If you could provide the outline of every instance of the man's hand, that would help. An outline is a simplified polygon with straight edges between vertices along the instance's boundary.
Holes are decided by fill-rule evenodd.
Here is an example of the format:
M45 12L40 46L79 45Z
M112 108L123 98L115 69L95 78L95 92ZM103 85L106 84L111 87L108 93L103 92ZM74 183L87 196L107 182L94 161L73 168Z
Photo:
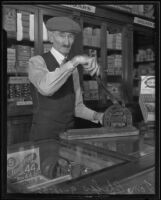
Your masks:
M76 66L80 64L83 66L84 70L92 76L95 74L98 75L100 74L100 66L99 66L95 57L90 57L86 55L78 55L80 56L75 56L71 61L74 67L75 66Z
M103 119L104 113L96 112L94 112L94 114L93 119L98 121L102 126L103 124Z
M73 57L71 60L71 61L73 65L74 66L80 65L78 64L84 65L89 63L91 59L89 56L85 55L80 55Z
M89 64L84 64L83 66L84 70L92 76L96 74L98 76L100 73L100 66L98 65L96 57L91 57L88 63Z

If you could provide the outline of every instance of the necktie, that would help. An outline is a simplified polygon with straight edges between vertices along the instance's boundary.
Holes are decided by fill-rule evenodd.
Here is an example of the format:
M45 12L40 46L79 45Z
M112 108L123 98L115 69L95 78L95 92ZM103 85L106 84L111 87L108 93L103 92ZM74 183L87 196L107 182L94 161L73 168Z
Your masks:
M64 64L69 60L66 58L65 57L62 63L63 64Z
M67 59L65 57L60 65L60 69L67 61Z

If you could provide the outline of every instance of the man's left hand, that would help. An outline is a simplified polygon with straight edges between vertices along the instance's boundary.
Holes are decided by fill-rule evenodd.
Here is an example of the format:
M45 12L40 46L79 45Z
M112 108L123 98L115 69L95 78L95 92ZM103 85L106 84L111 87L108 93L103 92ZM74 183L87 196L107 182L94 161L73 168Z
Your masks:
M104 113L96 112L94 112L94 114L93 119L98 121L102 126L103 124L103 117Z
M83 66L84 70L92 76L96 74L98 77L100 74L100 67L98 63L97 64L97 60L96 57L92 57L88 63L89 64L84 64Z

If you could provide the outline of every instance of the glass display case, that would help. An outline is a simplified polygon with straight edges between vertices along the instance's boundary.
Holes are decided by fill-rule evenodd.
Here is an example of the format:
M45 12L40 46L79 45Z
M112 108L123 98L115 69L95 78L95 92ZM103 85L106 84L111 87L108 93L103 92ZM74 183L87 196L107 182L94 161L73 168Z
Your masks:
M8 147L7 158L7 187L9 193L54 193L87 194L110 194L112 193L117 194L122 193L124 194L143 193L154 194L154 184L155 180L154 176L155 172L154 167L154 147L145 143L144 138L140 136L129 136L127 137L99 138L95 139L73 140L65 140L61 139L60 141L51 140L41 141L33 143L30 142L13 145ZM150 189L145 189L139 190L133 186L133 182L143 185L151 184ZM130 180L131 186L127 185Z
M17 186L22 185L32 190L32 188L37 189L37 187L33 186L33 183L39 184L43 182L55 184L69 180L78 178L87 174L91 174L95 172L111 166L117 165L126 161L127 160L116 158L113 156L106 154L101 154L95 150L83 148L82 146L78 144L65 141L57 142L53 140L38 142L34 144L29 143L23 144L18 145L20 146L14 146L9 149L7 159L7 169L8 181L13 185Z
M81 145L85 147L83 148L92 147L97 148L97 152L98 150L102 150L108 152L117 152L117 155L121 157L122 156L123 156L123 158L125 154L127 159L129 155L130 156L138 158L149 153L153 152L155 149L155 148L152 144L151 146L146 143L144 139L144 135L139 135L123 136L122 138L121 133L119 138L119 136L115 137L114 135L114 137L100 138L96 138L90 139L90 138L83 140L80 139L79 141L77 139L77 143L79 142L80 144ZM75 140L71 141L74 142L74 141Z

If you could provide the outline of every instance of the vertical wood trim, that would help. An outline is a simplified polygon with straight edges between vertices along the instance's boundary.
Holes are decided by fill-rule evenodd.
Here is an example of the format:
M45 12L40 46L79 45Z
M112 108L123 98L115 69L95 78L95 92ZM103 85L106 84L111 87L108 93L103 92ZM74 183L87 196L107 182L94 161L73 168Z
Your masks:
M39 18L38 13L38 9L37 9L34 16L34 40L35 42L34 47L35 55L37 55L39 50L39 44L38 29L38 24Z
M101 70L100 72L101 78L105 86L106 86L107 82L107 74L105 72L106 67L107 63L107 24L103 22L101 25L101 36L100 40L101 50ZM107 100L105 92L102 90L100 90L99 93L101 93L101 98L102 96L101 103L102 104L106 104L107 102Z
M129 44L128 50L129 48L128 54L129 52L128 58L129 56L128 63L129 61L128 66L129 64L128 71L128 81L127 79L128 83L128 87L126 86L127 87L129 96L128 99L129 102L132 102L133 98L133 71L134 57L134 53L133 38L133 30L132 26L129 26L129 31L128 46Z
M106 74L104 72L105 68L106 70L107 60L107 45L105 44L107 44L106 40L107 42L107 37L106 30L107 32L107 27L106 23L102 23L101 26L101 36L100 40L101 50L101 78L106 81Z
M40 8L38 14L38 54L42 54L43 52L43 12Z
M132 74L133 70L133 34L132 30L129 29L129 26L125 26L124 28L123 26L122 37L122 65L123 69L122 82L123 96L125 103L130 102L132 101L132 97L133 81L132 77L134 76Z
M79 45L80 50L80 54L83 54L83 20L81 16L80 21L81 31L82 29L80 36L79 35L80 43L80 47ZM78 69L80 81L80 85L83 90L83 69L84 68L80 67Z

